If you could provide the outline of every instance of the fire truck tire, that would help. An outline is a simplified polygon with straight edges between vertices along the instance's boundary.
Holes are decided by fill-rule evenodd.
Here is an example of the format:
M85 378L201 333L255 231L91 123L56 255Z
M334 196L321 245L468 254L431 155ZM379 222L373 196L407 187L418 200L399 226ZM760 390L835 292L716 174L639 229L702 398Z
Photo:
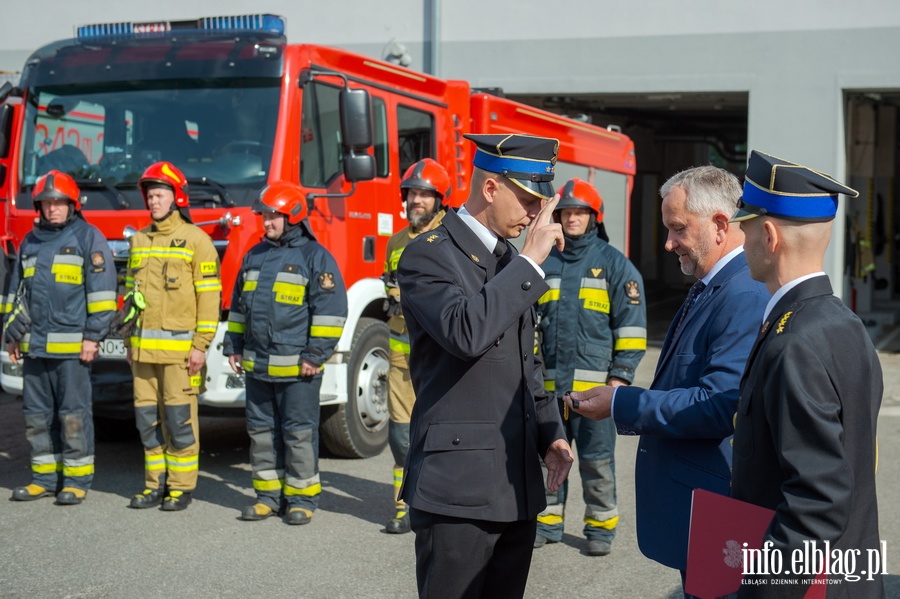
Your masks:
M389 364L389 330L384 322L371 318L360 318L351 347L348 374L348 400L346 404L322 407L320 433L322 442L329 451L339 457L360 458L372 457L381 453L386 445L388 432L387 379Z

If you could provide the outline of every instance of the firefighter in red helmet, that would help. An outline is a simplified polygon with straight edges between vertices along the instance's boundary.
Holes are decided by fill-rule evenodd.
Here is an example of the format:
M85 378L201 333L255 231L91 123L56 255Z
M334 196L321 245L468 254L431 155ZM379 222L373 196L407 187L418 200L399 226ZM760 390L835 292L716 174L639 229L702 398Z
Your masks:
M179 511L187 508L197 484L199 451L197 403L207 351L216 331L219 319L221 290L218 255L209 236L190 222L187 180L182 172L169 162L159 162L148 167L138 183L153 222L132 237L126 284L129 294L127 305L138 307L134 327L126 339L134 380L135 415L145 454L145 489L132 497L130 506L139 509L161 505L164 511Z
M342 334L347 314L347 295L341 274L334 258L314 237L306 222L307 205L304 191L294 183L276 182L263 189L252 210L262 215L264 239L246 253L235 283L223 353L236 373L245 375L246 393L246 421L251 443L250 457L256 501L242 510L241 520L258 521L282 513L288 525L308 524L318 506L321 489L318 467L319 394L325 362L332 354Z
M402 213L408 219L409 225L391 237L388 243L383 277L388 297L385 304L390 332L389 409L389 444L394 458L393 479L395 514L385 527L386 532L393 534L407 533L411 530L406 505L399 497L399 491L402 484L404 464L409 446L409 424L415 396L409 375L409 341L406 323L400 308L400 291L397 282L397 266L403 250L413 238L440 225L446 209L445 202L451 191L450 177L444 167L431 158L425 158L411 165L405 172L400 184Z
M609 243L603 222L604 210L600 194L589 182L574 178L562 187L553 218L563 226L565 245L563 252L554 249L542 266L551 289L538 302L540 347L546 368L545 388L560 396L568 390L579 391L599 385L631 385L637 367L646 350L646 308L641 275L630 261ZM614 459L616 432L612 419L595 421L571 412L564 423L569 441L576 445L585 504L584 533L588 541L586 555L601 556L610 553L618 521ZM554 495L548 496L548 506L538 517L535 547L562 540L568 481Z
M67 174L54 170L38 178L31 195L40 218L20 246L6 304L12 306L4 336L12 362L18 363L25 354L23 400L27 437L31 446L32 484L14 489L12 500L27 501L55 494L57 505L76 505L84 500L92 482L94 471L94 442L91 397L90 364L99 353L99 343L106 335L116 307L116 274L108 243L99 230L82 219L80 193L77 183Z

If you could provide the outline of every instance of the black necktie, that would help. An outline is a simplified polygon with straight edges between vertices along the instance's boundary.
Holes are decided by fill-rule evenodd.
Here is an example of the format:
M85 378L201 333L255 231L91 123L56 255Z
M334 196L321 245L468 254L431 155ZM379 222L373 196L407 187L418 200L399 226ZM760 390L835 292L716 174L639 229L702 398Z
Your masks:
M508 251L508 247L504 239L500 238L494 248L493 253L497 261L497 272L509 263L510 256Z
M675 330L676 334L684 321L689 311L700 293L705 289L706 285L703 281L699 280L693 284L681 309L679 318Z

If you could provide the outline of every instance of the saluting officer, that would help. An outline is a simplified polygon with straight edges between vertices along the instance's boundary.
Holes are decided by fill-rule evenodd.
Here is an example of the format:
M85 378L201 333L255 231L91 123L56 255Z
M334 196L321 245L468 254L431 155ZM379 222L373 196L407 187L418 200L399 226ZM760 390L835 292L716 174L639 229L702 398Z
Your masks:
M166 512L187 509L197 484L199 469L198 395L202 385L202 369L219 321L221 292L218 255L209 236L190 221L187 178L170 162L158 162L147 168L138 182L152 220L151 224L135 234L132 239L126 284L141 309L135 329L127 340L130 346L128 358L132 364L136 421L145 452L145 489L131 498L130 506L139 509L161 505Z
M412 413L409 451L401 497L410 507L411 526L416 535L417 580L420 597L491 597L522 596L527 581L538 514L546 506L540 458L548 465L548 488L554 492L565 478L573 460L554 395L544 392L540 363L534 352L534 303L548 290L540 266L553 246L563 247L562 227L551 219L556 203L551 184L558 146L557 140L523 135L466 135L477 147L469 196L458 212L448 211L440 227L411 241L402 255L398 269L402 306L411 337L410 372L417 398ZM530 226L521 254L507 242Z
M863 323L834 293L823 266L840 193L854 198L859 194L824 173L753 150L749 158L741 203L734 217L746 235L744 245L751 276L765 284L773 295L766 307L759 335L748 359L740 387L733 442L732 497L776 511L763 539L785 560L803 550L825 550L827 542L834 552L873 555L880 547L875 469L877 457L876 428L883 392L882 370L876 351ZM840 584L827 586L826 597L879 598L884 597L883 577L872 572L854 581L843 573L831 576ZM790 576L763 577L763 585L743 585L737 597L772 596L772 579L782 578L779 596L804 596L807 585Z
M580 391L600 385L621 386L632 384L637 367L646 350L646 308L641 275L632 263L618 250L609 244L603 221L603 204L599 192L587 181L575 178L563 185L553 217L562 225L565 241L564 251L553 250L543 265L550 290L541 297L537 307L542 356L546 366L545 387L548 391ZM600 556L610 553L618 521L615 468L616 428L610 419L595 421L572 412L565 422L569 441L576 444L585 506L584 533L588 541L587 555ZM539 515L535 547L562 540L564 529L564 510L568 489L567 480L556 494L548 498L548 508Z
M294 183L278 182L263 189L252 210L262 215L265 238L246 254L235 284L224 350L234 371L246 374L246 409L248 433L251 439L250 459L253 472L252 482L257 498L255 503L244 508L241 515L242 520L258 521L284 511L287 524L302 525L309 523L318 505L321 488L318 467L319 394L325 362L332 354L341 336L347 315L347 296L342 276L332 255L316 240L306 222L307 208L305 193Z
M99 353L99 342L105 337L116 308L116 273L107 241L99 230L85 221L81 214L80 191L75 181L67 174L53 170L37 180L33 190L33 199L40 218L20 246L7 301L12 307L5 334L9 356L17 364L25 354L23 402L27 438L31 446L32 484L14 489L12 500L27 501L58 493L56 504L73 505L83 502L91 485L94 472L94 441L90 364Z
M390 366L388 378L389 398L389 444L394 458L393 475L395 516L386 524L385 531L390 534L401 534L411 532L407 506L399 497L403 476L403 467L409 447L409 423L415 396L409 373L409 338L406 324L400 305L400 291L397 280L397 268L401 255L410 241L423 232L432 230L439 225L446 211L444 203L451 191L450 178L443 166L431 158L425 158L410 166L402 178L400 185L401 201L409 222L408 226L392 236L388 242L383 278L386 287L387 299L388 326L390 331Z

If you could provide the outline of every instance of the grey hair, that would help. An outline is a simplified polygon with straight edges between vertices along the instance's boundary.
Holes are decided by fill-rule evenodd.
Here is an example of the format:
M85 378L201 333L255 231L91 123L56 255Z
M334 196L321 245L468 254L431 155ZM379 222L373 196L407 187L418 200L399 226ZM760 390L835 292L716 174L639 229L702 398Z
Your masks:
M669 178L660 188L660 194L663 199L676 187L682 188L686 195L686 208L689 212L703 216L709 216L715 213L720 212L730 215L736 211L738 202L742 195L742 188L736 176L725 170L714 166L708 165L688 169L680 172Z

